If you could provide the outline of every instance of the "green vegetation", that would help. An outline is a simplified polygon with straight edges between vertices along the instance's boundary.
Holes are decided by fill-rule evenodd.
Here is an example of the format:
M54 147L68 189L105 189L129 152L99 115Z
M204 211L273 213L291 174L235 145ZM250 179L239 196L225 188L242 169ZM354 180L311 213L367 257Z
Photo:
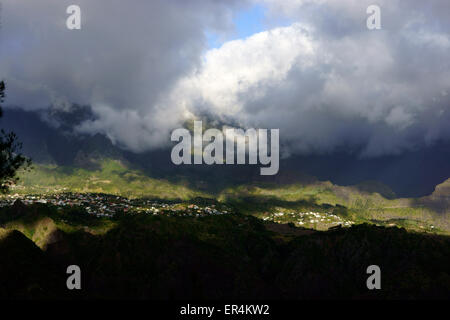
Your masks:
M235 299L370 298L387 299L410 298L445 298L450 291L450 237L409 233L397 227L387 228L364 224L319 232L284 224L285 230L276 227L283 225L266 222L251 216L240 214L217 215L198 217L178 215L174 216L146 214L120 214L111 220L93 217L76 209L58 210L48 205L16 206L0 208L0 255L2 259L0 266L0 298L15 299L31 298L86 299L94 298L117 299ZM82 270L82 291L68 291L65 286L67 265L76 263ZM366 287L366 267L373 264L379 265L383 273L382 290L369 291Z
M84 192L105 193L124 196L131 198L143 197L151 195L163 199L188 199L200 196L205 196L205 194L200 192L194 191L183 185L176 185L167 181L159 179L153 179L146 176L140 171L128 169L124 164L117 160L108 160L99 161L99 169L89 170L80 168L68 167L61 167L53 165L35 165L35 169L30 172L22 172L20 176L22 182L12 190L13 193L24 194L40 194L69 191L72 192Z
M398 225L416 231L449 234L450 230L449 210L442 210L442 206L448 206L450 201L447 197L445 202L439 206L432 206L439 203L433 200L433 195L418 199L387 199L377 192L369 193L361 190L357 187L345 187L333 185L329 182L319 182L309 185L302 185L298 184L284 186L262 185L244 186L228 189L221 193L219 199L232 204L243 212L263 218L277 212L287 213L283 222L287 222L288 213L309 212L333 214L356 223L374 223L380 225L391 226ZM324 229L319 225L318 229Z
M0 193L7 193L10 187L18 181L17 171L21 168L28 168L31 164L31 160L22 155L21 152L22 146L14 132L5 132L2 128L0 131ZM5 96L5 85L4 81L0 81L0 119L3 115L3 111L1 105Z
M51 236L56 230L59 230L68 233L78 232L83 230L88 231L93 234L103 234L115 226L115 222L109 219L100 219L88 214L80 207L74 207L68 208L62 211L55 208L56 207L40 204L35 204L30 206L19 205L21 206L4 207L0 211L0 226L3 226L4 230L14 230L19 231L41 248L45 247Z
M262 218L267 218L278 212L286 213L285 218L279 222L301 225L299 220L288 220L293 212L296 218L299 213L311 212L338 216L344 220L356 223L373 223L378 225L391 226L397 225L415 231L446 234L450 233L450 199L447 191L450 180L437 187L435 193L427 197L416 199L395 198L392 192L387 187L375 182L367 182L357 186L336 186L329 182L317 182L306 184L277 185L273 184L250 184L231 187L214 192L207 192L194 189L187 183L182 184L146 176L142 171L129 168L118 160L97 160L97 169L86 169L37 164L32 172L21 172L21 182L11 192L19 194L42 194L60 192L87 192L104 193L124 196L130 198L139 198L144 197L186 201L197 198L214 199L231 206L240 212ZM302 225L320 230L326 230L332 225L319 220L318 223Z

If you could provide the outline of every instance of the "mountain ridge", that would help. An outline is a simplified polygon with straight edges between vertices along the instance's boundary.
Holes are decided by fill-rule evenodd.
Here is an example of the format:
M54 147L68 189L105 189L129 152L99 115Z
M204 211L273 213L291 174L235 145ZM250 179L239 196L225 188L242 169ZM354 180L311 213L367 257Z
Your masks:
M171 180L177 176L193 181L204 182L209 189L219 188L251 182L291 183L317 179L323 181L329 180L334 184L343 186L358 185L362 187L370 180L385 186L384 194L393 192L399 197L419 197L431 195L437 185L442 183L450 177L450 149L448 144L438 143L427 149L408 152L401 155L367 159L360 159L355 155L339 152L327 155L295 156L280 160L280 173L273 177L260 177L257 169L249 165L233 166L176 166L170 162L170 149L161 149L138 154L123 150L116 146L105 136L99 133L91 135L75 133L74 128L84 120L96 119L89 107L74 106L70 111L26 111L18 109L5 109L4 119L0 120L1 126L8 130L14 130L23 144L23 152L39 164L53 164L61 166L72 166L82 168L95 168L95 159L112 158L127 162L129 166L142 170L149 176ZM374 182L368 186L373 189Z

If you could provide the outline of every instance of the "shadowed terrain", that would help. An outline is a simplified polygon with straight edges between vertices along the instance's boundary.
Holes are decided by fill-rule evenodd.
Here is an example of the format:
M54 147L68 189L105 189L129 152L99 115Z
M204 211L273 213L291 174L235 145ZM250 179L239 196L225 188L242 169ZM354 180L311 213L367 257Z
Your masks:
M0 253L2 260L0 267L0 297L8 299L34 298L181 299L271 299L340 298L375 299L444 298L450 295L450 239L446 236L429 235L410 233L397 227L387 228L364 224L347 228L336 228L325 232L308 230L289 226L273 228L273 223L237 213L220 216L193 217L137 214L121 214L110 220L96 218L72 211L62 212L45 205L3 208L1 212ZM72 264L79 265L82 271L82 291L70 291L65 288L65 269ZM366 268L374 263L382 269L382 290L369 291L366 286Z

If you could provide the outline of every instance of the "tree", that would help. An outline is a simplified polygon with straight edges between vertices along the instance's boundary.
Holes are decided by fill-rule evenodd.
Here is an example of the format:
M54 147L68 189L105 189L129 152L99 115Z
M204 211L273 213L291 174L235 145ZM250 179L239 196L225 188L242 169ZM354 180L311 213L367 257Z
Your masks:
M31 160L21 154L22 144L18 140L16 134L13 132L6 133L2 128L0 131L0 193L4 193L8 192L10 187L18 181L18 178L16 174L18 169L22 167L26 169L30 168ZM5 95L5 84L2 80L0 83L0 119L3 115L3 111L1 105L3 102Z

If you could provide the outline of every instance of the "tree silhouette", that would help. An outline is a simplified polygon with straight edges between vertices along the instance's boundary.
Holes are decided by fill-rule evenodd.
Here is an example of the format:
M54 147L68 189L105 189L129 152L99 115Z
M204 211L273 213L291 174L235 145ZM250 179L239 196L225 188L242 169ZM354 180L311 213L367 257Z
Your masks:
M16 174L18 169L22 167L25 168L29 168L31 164L31 160L22 155L20 152L22 148L22 144L18 140L16 134L13 132L6 133L2 128L0 131L0 193L4 193L8 192L10 187L18 181L18 178ZM2 80L0 83L0 119L3 115L3 111L1 105L3 102L5 95L5 84Z

